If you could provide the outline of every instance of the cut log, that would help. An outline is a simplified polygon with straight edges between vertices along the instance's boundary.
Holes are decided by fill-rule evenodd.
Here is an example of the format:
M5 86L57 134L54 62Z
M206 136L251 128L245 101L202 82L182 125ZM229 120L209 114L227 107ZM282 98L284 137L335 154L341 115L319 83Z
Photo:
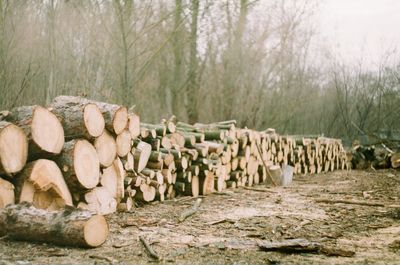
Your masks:
M112 197L112 196L107 189L108 188L102 187L95 187L94 189L85 194L85 200L87 204L87 208L86 209L94 213L105 215L116 212L117 203L116 199Z
M10 238L27 241L34 241L81 247L97 247L103 244L106 240L108 236L109 228L106 220L103 216L93 215L90 212L76 209L68 208L62 211L52 212L35 208L27 203L12 205L0 211L0 234L6 235Z
M69 186L71 190L78 191L84 189L90 189L96 187L99 182L100 169L100 165L96 149L86 140L73 140L65 143L63 152L61 154L57 159L57 162L61 169L64 175L66 181Z
M0 209L5 207L10 204L14 204L15 202L14 185L9 182L1 178L0 179Z
M100 136L95 140L94 145L97 151L98 156L99 160L101 166L105 167L109 167L112 164L116 157L117 153L117 145L115 140L113 136L106 130L104 130L104 131L101 136Z
M14 174L22 170L26 163L28 154L28 143L27 138L23 130L19 127L9 122L1 121L0 124L0 173L4 173L8 175Z
M135 199L140 200L138 201L150 202L154 200L156 195L156 190L153 186L146 184L141 184L136 194Z
M27 202L32 203L35 207L43 209L58 209L64 207L65 205L72 206L72 196L65 182L61 171L54 161L43 159L39 159L28 164L22 172L17 177L17 185L16 194L19 202Z
M117 197L117 187L118 177L118 173L116 169L113 164L112 165L104 169L100 179L100 184L107 189L111 196L116 199Z
M56 155L61 152L64 144L64 130L58 118L50 111L40 106L23 106L12 110L11 114L7 116L7 120L22 128L27 136L29 143L29 155L33 157L48 155ZM21 145L21 140L15 143Z
M206 195L214 192L214 178L215 176L213 172L211 171L209 171L205 170L207 171L202 171L199 176L199 184L200 194L202 195Z
M393 168L399 168L400 166L400 153L395 153L391 155L391 164Z
M128 130L124 130L123 132L116 137L116 139L117 153L119 157L124 157L130 152L131 148L131 134Z
M116 170L117 176L117 194L116 198L117 202L120 202L124 197L125 192L124 191L124 181L126 176L126 172L122 163L120 159L118 158L114 161L113 165Z
M136 139L140 134L141 132L140 127L141 129L140 119L139 115L132 113L130 114L129 115L129 124L128 128L132 139Z
M146 142L140 141L136 141L134 144L134 150L133 154L134 158L134 163L135 171L137 172L141 172L146 166L149 160L151 153L151 145L147 144Z
M105 128L105 121L101 111L97 105L85 99L75 97L61 96L56 98L55 98L51 105L52 110L61 120L64 130L65 138L69 140L77 138L84 138L90 140L93 138L98 137L102 134Z

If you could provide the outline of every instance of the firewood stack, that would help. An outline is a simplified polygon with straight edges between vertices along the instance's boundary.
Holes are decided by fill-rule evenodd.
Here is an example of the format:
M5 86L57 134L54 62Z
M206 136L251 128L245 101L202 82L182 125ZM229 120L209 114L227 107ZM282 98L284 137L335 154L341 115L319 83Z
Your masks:
M134 202L147 202L174 198L177 194L191 196L206 195L215 191L267 182L278 186L282 165L293 165L295 173L313 173L347 168L347 160L341 141L322 137L314 138L285 136L279 135L272 129L261 131L237 128L234 120L205 124L197 123L192 125L177 121L174 116L157 124L142 123L138 114L129 112L126 107L72 96L58 96L47 109L39 106L22 107L0 112L0 208L15 202L28 202L41 209L54 210L73 205L100 214L107 214L117 211L128 211L134 206Z

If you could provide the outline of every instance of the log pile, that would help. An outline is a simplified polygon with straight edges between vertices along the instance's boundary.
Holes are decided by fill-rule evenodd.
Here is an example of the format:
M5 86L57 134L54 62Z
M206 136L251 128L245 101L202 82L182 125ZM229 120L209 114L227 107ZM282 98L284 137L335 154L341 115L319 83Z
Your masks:
M340 140L321 137L287 136L279 135L272 129L261 131L238 128L235 120L206 124L197 123L193 125L177 121L175 117L162 120L158 125L141 122L140 117L123 106L69 96L58 96L47 109L40 106L21 107L1 112L0 123L0 208L15 202L27 202L40 209L55 210L69 206L73 206L103 215L119 211L130 211L136 202L148 202L173 198L177 195L199 196L222 191L227 188L250 186L264 182L274 185L281 185L282 175L281 167L285 165L293 165L295 174L317 173L348 168L347 157Z
M370 168L375 169L382 169L393 168L395 169L400 168L400 149L389 148L389 147L382 143L377 145L370 145L366 146L362 145L357 141L354 141L352 149L349 153L349 161L351 161L353 168L358 169L366 169Z

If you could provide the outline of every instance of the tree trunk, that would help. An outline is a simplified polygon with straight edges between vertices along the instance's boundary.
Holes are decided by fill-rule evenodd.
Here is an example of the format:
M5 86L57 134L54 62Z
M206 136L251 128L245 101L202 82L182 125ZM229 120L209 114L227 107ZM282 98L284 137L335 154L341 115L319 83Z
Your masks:
M15 202L14 185L9 182L1 178L0 179L0 209L5 207L10 204L14 204Z

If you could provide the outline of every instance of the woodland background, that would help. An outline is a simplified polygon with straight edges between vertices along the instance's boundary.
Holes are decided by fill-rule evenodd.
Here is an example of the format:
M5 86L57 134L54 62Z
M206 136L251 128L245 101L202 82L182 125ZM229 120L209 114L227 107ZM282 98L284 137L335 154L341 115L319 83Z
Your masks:
M133 107L146 122L158 122L174 113L181 121L208 122L235 118L239 125L257 129L276 128L281 134L318 134L351 139L362 133L371 134L384 132L390 135L400 131L400 60L395 52L388 52L373 69L357 62L350 66L325 49L313 47L312 43L316 28L311 21L319 1L261 0L145 0L0 0L0 109L29 104L45 104L58 94L80 95Z

